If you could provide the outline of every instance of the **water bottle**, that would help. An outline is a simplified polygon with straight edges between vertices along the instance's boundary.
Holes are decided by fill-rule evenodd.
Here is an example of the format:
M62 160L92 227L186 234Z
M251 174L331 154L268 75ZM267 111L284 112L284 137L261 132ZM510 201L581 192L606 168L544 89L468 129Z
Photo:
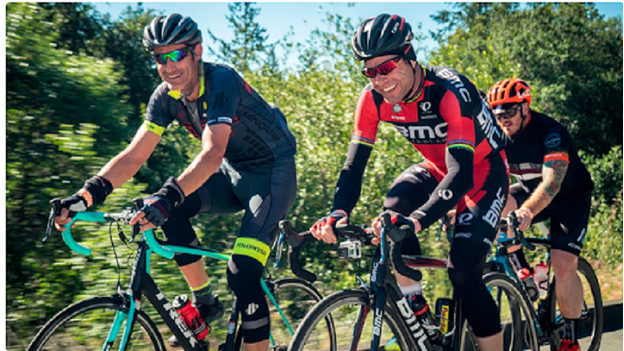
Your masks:
M548 276L549 266L543 262L541 262L535 266L534 280L538 288L539 292L539 296L541 299L545 299L547 295L549 282Z
M183 321L195 335L198 340L202 340L210 333L210 328L201 317L197 307L192 304L189 299L185 294L176 296L172 304L172 305L178 313Z
M540 295L538 291L538 287L534 279L531 275L529 268L522 268L515 273L525 288L529 297L532 301L536 301Z
M425 298L421 295L413 295L410 300L412 309L418 320L425 330L432 341L438 340L441 334L436 325L435 320L433 316Z

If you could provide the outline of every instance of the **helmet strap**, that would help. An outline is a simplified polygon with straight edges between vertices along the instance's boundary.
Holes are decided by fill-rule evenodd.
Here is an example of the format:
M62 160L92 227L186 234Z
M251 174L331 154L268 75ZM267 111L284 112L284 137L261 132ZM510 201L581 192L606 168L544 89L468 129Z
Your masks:
M530 116L524 114L524 110L522 104L526 103L526 101L521 103L520 113L521 115L521 124L520 128L518 132L520 132L524 130L526 128L525 121ZM528 126L528 123L527 124Z
M423 91L422 86L423 88L424 82L424 71L420 65L416 62L416 67L413 67L414 79L413 85L409 91L402 100L404 102L412 102L418 99L421 95ZM416 87L417 68L420 68L421 75L417 86Z
M198 63L197 78L191 88L189 93L188 94L181 91L180 92L180 96L188 100L188 97L193 94L194 91L200 81L201 71L200 73L202 60L199 60ZM191 49L192 55L194 59L195 56L195 52Z

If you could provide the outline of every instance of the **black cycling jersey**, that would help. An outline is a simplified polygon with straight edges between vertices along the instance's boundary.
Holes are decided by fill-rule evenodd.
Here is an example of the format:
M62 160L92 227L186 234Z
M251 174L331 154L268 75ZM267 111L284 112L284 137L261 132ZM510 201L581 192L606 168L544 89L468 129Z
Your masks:
M527 193L532 193L542 180L542 167L545 161L559 159L568 161L569 165L559 192L554 198L553 202L577 190L585 190L594 188L591 176L577 154L577 150L567 130L557 121L541 113L531 111L528 124L525 129L510 137L506 137L505 150L507 156L510 173L515 177Z
M196 138L200 139L205 126L221 123L230 124L232 131L224 157L230 165L237 169L250 169L256 166L273 163L277 159L294 155L296 150L295 138L288 129L285 118L279 109L268 104L262 98L236 71L225 65L213 63L204 63L200 76L200 93L197 101L191 102L180 96L179 91L171 91L164 81L153 93L148 104L145 118L148 129L160 134L175 118Z

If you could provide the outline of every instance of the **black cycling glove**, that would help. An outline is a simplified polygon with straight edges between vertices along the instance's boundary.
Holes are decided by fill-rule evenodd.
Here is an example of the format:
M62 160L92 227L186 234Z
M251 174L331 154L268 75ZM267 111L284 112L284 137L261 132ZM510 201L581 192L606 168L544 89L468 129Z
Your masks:
M172 209L182 204L185 198L184 193L174 177L170 177L157 192L153 194L144 200L144 206L140 209L145 213L145 217L148 221L157 226L162 226L169 217Z
M103 203L105 199L113 190L112 184L105 178L101 176L94 176L86 181L81 189L75 194L67 198L61 200L61 207L66 208L71 212L82 212L92 205Z

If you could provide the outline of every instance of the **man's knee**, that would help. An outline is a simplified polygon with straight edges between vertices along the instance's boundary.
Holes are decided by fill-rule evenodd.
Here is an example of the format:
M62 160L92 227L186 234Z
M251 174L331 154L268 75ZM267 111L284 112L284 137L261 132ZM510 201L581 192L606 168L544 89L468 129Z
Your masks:
M577 273L576 272L578 264L578 256L566 251L555 249L551 249L551 264L553 271L555 275L559 279L565 279Z

